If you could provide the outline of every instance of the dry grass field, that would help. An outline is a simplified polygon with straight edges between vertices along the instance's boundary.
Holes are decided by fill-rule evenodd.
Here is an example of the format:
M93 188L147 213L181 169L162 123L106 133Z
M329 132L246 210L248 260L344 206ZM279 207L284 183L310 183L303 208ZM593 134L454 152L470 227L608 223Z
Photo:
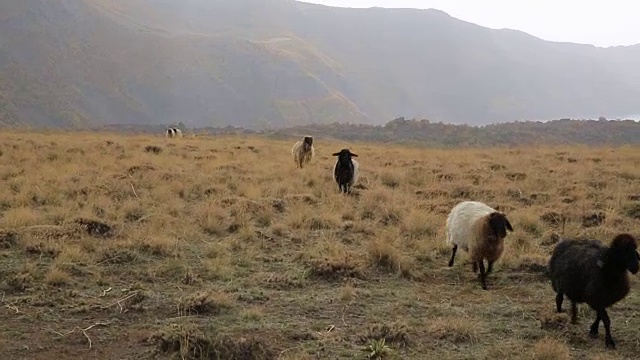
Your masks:
M617 351L605 350L602 327L597 341L589 338L588 329L595 315L585 304L579 307L579 324L569 325L568 314L554 314L554 294L543 270L558 236L593 237L608 242L619 232L637 233L640 214L640 152L634 147L588 149L584 147L465 150L435 150L374 144L315 141L316 156L310 166L296 170L289 151L296 140L279 141L255 137L206 137L169 139L159 136L129 136L100 133L57 133L5 132L0 135L0 335L1 359L363 359L369 356L390 359L632 359L640 352L640 288L634 276L630 295L609 310ZM444 224L449 209L464 199L480 200L505 212L516 230L507 236L505 253L488 278L489 291L482 290L465 253L460 250L454 268L447 267L451 249L444 243ZM329 154L345 147L358 154L362 173L354 195L340 195L330 173L336 159Z

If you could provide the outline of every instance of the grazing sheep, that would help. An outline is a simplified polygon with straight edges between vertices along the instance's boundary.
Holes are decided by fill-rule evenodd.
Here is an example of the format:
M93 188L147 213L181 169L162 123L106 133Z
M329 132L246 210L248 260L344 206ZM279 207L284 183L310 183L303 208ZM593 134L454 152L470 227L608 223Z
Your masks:
M292 149L292 156L296 165L296 168L302 168L304 164L308 164L311 160L315 153L313 145L313 136L304 136L302 140L295 143Z
M165 133L165 136L170 138L177 137L181 137L183 136L182 131L178 128L168 128Z
M492 270L493 263L499 259L504 249L504 239L507 234L507 230L513 232L513 227L504 213L500 212L481 202L473 201L463 201L453 207L446 220L446 243L453 245L452 254L448 266L453 266L456 252L459 247L468 252L473 265L474 273L480 270L479 277L483 289L487 290L486 277ZM488 260L488 267L485 273L484 258Z
M549 274L553 288L556 293L556 309L558 313L562 312L562 304L564 294L571 302L571 320L574 325L577 321L577 303L587 303L596 313L596 318L590 329L590 336L597 339L600 320L602 320L605 330L605 345L609 348L615 348L615 344L610 331L610 319L607 313L606 308L620 301L629 293L630 287L627 269L633 274L639 273L639 257L636 240L632 235L624 233L616 236L608 247L597 240L584 240L566 239L558 243L554 249L548 264Z
M339 152L333 153L332 156L339 156L334 167L334 178L339 186L339 190L344 193L349 193L352 187L356 182L358 178L358 170L359 166L358 162L351 157L358 157L358 154L351 153L349 149L343 149Z

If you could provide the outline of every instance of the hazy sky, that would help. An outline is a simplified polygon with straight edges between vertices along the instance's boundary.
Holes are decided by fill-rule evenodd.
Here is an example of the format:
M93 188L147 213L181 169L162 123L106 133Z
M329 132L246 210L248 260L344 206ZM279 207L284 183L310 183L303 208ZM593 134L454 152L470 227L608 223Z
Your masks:
M346 7L363 7L434 8L442 10L454 17L483 26L496 29L507 28L523 31L546 40L574 42L599 46L631 45L640 43L640 3L633 0L582 0L467 0L303 0L307 2Z

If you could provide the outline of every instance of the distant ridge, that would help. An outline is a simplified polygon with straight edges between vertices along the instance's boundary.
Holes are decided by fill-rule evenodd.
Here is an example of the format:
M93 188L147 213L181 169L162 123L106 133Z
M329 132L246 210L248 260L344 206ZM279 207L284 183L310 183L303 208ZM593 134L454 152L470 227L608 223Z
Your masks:
M422 146L445 147L470 147L574 145L578 144L600 146L640 145L640 122L633 120L582 120L564 119L542 122L524 121L480 126L456 125L430 122L426 120L409 120L398 118L383 125L349 124L340 123L300 126L275 130L254 130L230 126L222 127L182 128L185 134L228 135L263 135L276 138L296 138L304 134L312 134L317 139L336 139L350 141L358 141L413 144ZM167 126L175 124L164 125L109 125L93 128L91 130L162 135Z

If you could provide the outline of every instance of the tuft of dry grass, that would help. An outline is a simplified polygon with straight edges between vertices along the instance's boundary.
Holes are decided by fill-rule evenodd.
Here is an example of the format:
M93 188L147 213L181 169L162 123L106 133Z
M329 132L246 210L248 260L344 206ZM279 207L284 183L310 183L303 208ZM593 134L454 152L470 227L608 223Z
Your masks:
M342 286L340 290L339 295L340 300L345 301L350 301L354 299L357 295L357 290L350 284L348 283L343 286Z
M91 337L94 355L101 358L149 357L148 338L162 357L200 358L351 358L363 355L363 349L401 359L446 358L562 358L631 359L640 351L637 308L640 304L637 277L631 277L631 294L609 311L618 347L616 352L605 351L601 341L591 341L583 325L570 325L566 314L555 314L554 294L544 270L554 245L563 237L596 238L608 243L619 232L635 233L640 212L640 155L636 147L599 148L573 147L478 149L438 149L316 139L316 158L303 169L296 169L289 156L293 141L245 135L167 139L162 136L79 132L23 132L11 130L0 133L0 177L5 185L0 191L0 300L3 319L0 346L6 358L70 357L66 354L83 354ZM481 290L464 251L459 251L455 267L446 266L451 252L444 239L444 222L450 209L461 200L479 200L505 212L516 230L506 238L504 255L494 266L491 291ZM361 173L356 197L339 194L331 173L335 159L327 154L346 146L360 155ZM72 329L85 329L95 323L110 324L60 337ZM579 319L592 319L592 311L583 305Z
M475 343L479 340L479 336L483 329L481 323L472 319L457 317L451 317L447 318L438 318L431 321L427 327L427 331L429 335L439 340L446 340L455 343Z
M233 308L233 302L229 295L224 293L208 291L202 291L184 297L178 307L180 315L189 315L193 314L204 315L215 315L219 314L223 311Z
M393 345L397 348L403 348L410 345L410 338L407 325L401 322L393 322L389 324L385 324L375 323L371 325L366 329L364 334L360 336L359 341L362 345L372 340L384 340L385 344L389 344Z
M399 274L404 277L411 277L412 272L415 262L412 258L404 254L401 250L402 245L397 241L393 234L384 233L378 238L370 241L368 248L368 259L369 265L383 271Z
M537 360L568 360L572 359L571 352L568 346L564 343L554 339L545 338L535 343L533 347L532 354L532 359Z
M161 353L174 354L179 354L180 358L191 360L215 358L224 359L234 359L263 360L274 359L276 354L274 350L270 348L268 344L259 339L242 337L238 338L232 337L228 335L221 335L214 331L202 332L192 326L178 326L176 327L168 327L153 334L150 338L152 342L156 343Z
M308 264L310 265L309 276L320 279L335 280L346 278L364 278L365 276L358 262L347 254L343 257L326 258L310 260Z
M165 235L155 235L151 234L134 240L134 245L139 251L155 256L167 257L175 255L179 248L179 243L177 239L173 237Z
M55 286L61 286L66 285L70 283L72 279L70 274L66 271L57 266L52 266L46 274L44 279L44 283L48 285Z

